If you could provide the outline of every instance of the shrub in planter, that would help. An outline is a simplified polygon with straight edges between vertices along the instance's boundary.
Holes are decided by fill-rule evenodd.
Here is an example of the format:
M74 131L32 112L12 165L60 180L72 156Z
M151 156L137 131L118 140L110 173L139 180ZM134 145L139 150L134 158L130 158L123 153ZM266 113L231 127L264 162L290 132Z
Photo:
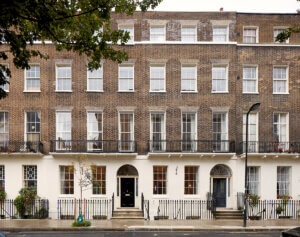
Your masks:
M19 195L15 198L14 203L15 206L20 217L23 218L31 218L33 217L30 213L33 201L37 198L36 191L34 188L23 188L19 191Z
M72 224L73 227L87 227L91 226L91 222L86 220L81 221L83 222L74 221Z
M277 215L281 214L281 213L283 210L284 209L280 206L279 205L276 209L276 214L279 214Z
M1 201L5 200L7 195L4 189L2 187L0 190L0 201Z

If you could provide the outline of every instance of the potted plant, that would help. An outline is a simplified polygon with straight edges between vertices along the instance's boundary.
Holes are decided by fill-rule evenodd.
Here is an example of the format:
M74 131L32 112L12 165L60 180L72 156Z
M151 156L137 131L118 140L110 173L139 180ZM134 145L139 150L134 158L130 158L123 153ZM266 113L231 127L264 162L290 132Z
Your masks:
M29 212L31 212L33 203L36 198L38 198L37 194L36 193L36 189L34 188L23 188L19 191L19 195L15 198L14 203L15 206L20 217L20 218L25 219L33 218L32 214Z
M280 215L279 216L279 219L288 219L292 217L290 216L288 216L286 212L287 210L287 206L289 202L290 199L292 199L292 197L288 195L279 195L278 194L277 199L281 199L282 201L282 205L279 205L276 209L276 214Z
M279 215L280 215L283 210L283 208L279 205L276 209L276 214Z
M4 189L2 188L0 188L0 208L3 209L4 203L7 195ZM5 219L5 215L3 213L1 216L0 214L0 219Z
M249 215L249 219L252 220L260 220L261 218L260 212L259 212L254 215L254 211L253 209L258 205L260 198L261 197L255 194L249 194L245 197L249 200L248 203L249 201L249 206L251 209L251 211L252 215Z

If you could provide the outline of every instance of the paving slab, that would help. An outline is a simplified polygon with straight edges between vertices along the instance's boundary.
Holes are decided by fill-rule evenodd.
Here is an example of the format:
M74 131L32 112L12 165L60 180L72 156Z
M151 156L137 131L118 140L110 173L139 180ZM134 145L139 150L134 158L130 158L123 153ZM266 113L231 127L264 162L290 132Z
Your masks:
M156 221L152 220L91 220L92 226L83 228L75 227L71 227L73 220L59 220L45 219L43 220L0 220L0 230L5 231L69 231L73 230L102 231L191 231L222 230L255 231L284 230L300 226L300 220L276 220L254 221L247 221L247 227L244 229L242 220L160 220Z

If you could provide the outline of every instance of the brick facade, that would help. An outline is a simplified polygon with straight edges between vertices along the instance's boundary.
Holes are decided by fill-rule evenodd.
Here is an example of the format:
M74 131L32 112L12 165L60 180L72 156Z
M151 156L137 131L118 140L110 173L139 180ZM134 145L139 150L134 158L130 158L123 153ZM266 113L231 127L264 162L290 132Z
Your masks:
M150 135L150 116L149 107L158 106L166 106L166 140L181 140L181 107L197 107L197 131L199 140L212 140L212 107L229 107L229 132L228 136L229 140L235 140L237 145L242 139L242 114L246 112L253 103L261 102L259 114L259 141L273 141L273 112L289 112L289 141L300 141L300 83L299 79L300 71L298 58L300 54L300 35L293 35L288 44L273 44L273 28L279 26L289 26L300 20L300 14L247 14L231 12L205 13L194 13L148 12L144 13L136 13L132 16L113 16L112 27L116 29L122 20L134 19L134 36L136 43L124 47L131 59L135 60L134 67L134 92L118 92L118 64L107 60L103 64L103 92L87 92L87 84L86 57L69 52L57 52L52 44L32 46L49 55L49 60L42 60L33 57L31 63L39 63L41 70L41 93L24 92L24 71L14 67L11 58L8 62L13 75L10 79L9 95L0 102L0 110L9 112L9 120L10 126L9 137L11 141L24 141L24 111L41 111L41 139L47 153L49 149L49 140L55 140L55 112L57 108L66 107L72 108L72 140L86 140L87 135L86 120L86 106L103 107L103 120L104 140L118 140L118 106L134 106L134 137L137 142L139 154L146 154ZM72 70L72 92L55 92L55 63L64 59L71 60ZM150 83L149 65L154 62L164 62L166 66L166 93L149 93ZM181 62L196 62L197 68L197 93L181 93ZM228 65L228 87L229 93L212 94L212 65L216 62L222 62ZM242 71L243 65L258 65L258 88L259 94L242 94ZM288 74L289 94L283 95L272 95L273 82L272 71L275 65L288 66ZM165 22L166 28L166 44L141 43L149 40L149 27L156 22ZM197 25L197 43L185 44L181 43L180 28L183 23ZM215 24L229 26L229 42L222 44L212 44L212 28ZM259 44L242 45L243 26L257 26L259 30Z

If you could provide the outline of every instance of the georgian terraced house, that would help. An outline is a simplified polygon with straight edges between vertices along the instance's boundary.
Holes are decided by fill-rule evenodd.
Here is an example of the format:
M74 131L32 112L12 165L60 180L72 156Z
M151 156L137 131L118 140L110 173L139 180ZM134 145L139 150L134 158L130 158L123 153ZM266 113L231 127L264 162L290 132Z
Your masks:
M57 52L51 42L44 45L37 43L32 47L50 55L48 60L32 58L30 70L15 69L11 58L4 62L11 70L10 84L3 86L9 95L0 101L0 183L7 193L7 198L14 199L22 187L35 187L39 197L50 200L50 217L57 218L58 199L79 199L80 193L75 158L82 153L94 167L93 171L94 183L82 193L85 199L94 200L110 199L114 196L114 210L131 207L142 209L142 199L149 200L150 219L159 213L158 203L162 200L206 200L210 192L216 197L216 206L237 209L238 192L244 192L245 140L245 115L253 103L261 102L260 108L249 115L249 144L248 149L249 193L260 195L261 199L272 200L282 195L287 195L294 199L300 199L300 60L300 35L295 34L284 43L275 42L276 35L286 28L300 21L300 14L269 14L226 12L136 12L132 16L114 15L111 23L113 28L129 31L131 39L124 47L130 58L121 64L107 60L103 60L101 69L91 72L87 70L87 58L71 52Z

